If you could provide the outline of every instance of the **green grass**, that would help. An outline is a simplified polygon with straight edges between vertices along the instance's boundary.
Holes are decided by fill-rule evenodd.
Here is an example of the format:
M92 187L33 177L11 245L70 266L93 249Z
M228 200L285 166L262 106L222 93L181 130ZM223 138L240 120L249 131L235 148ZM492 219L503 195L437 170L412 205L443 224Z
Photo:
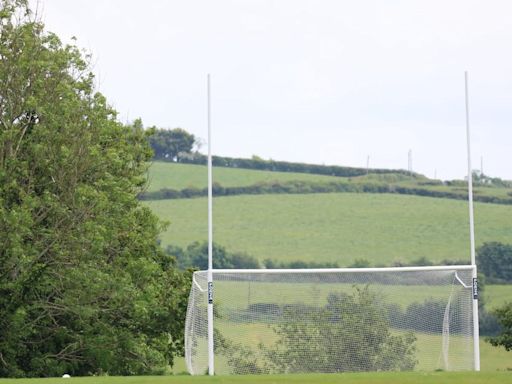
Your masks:
M384 194L345 194L280 195L267 195L220 197L214 199L214 240L231 251L245 252L262 260L268 258L283 261L295 260L337 262L342 266L350 265L356 259L366 258L373 265L389 265L397 261L410 262L424 256L435 263L445 259L469 259L469 238L467 204L463 201L412 196ZM163 219L170 221L169 227L161 236L163 245L171 244L185 246L196 240L207 240L207 200L203 198L193 199L149 201L145 203ZM496 241L509 242L512 237L512 206L475 203L476 238L477 246L486 241Z
M404 187L426 189L439 192L466 193L467 189L462 181L459 186L435 185L426 185L425 182L432 182L423 176L413 177L396 173L386 174L371 174L355 177L340 177L302 173L278 172L220 167L214 167L213 171L214 181L225 187L233 187L248 186L260 183L297 181L316 182L330 182L334 181L355 184L375 184L392 185ZM206 166L190 164L182 164L163 162L153 162L149 168L148 177L149 183L148 192L156 191L165 188L180 190L188 187L207 188L207 170ZM474 196L498 197L504 199L510 199L512 190L508 188L501 188L490 186L474 185Z
M283 383L304 384L406 384L504 384L512 382L512 372L452 372L417 373L413 372L386 372L384 373L354 373L332 374L282 375L214 376L216 377L200 376L126 377L94 377L80 378L76 377L68 379L70 383L81 384L176 384L181 383L204 384L279 384ZM48 379L0 379L1 384L43 384L64 383L62 378Z
M492 310L497 308L503 305L508 302L512 302L512 284L507 284L505 285L486 285L484 293L485 305L488 310Z
M180 190L188 187L205 188L207 185L207 167L205 166L190 164L181 164L161 162L153 162L150 167L148 176L149 182L148 191L155 191L164 188L176 189ZM278 172L253 170L218 167L213 168L214 181L225 187L246 186L262 182L283 181L322 181L343 180L343 178L328 176L300 173Z

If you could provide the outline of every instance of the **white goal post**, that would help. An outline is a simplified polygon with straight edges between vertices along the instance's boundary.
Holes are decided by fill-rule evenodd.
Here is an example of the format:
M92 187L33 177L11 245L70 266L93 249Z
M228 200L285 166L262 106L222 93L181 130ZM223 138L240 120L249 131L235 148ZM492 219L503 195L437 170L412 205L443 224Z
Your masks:
M475 368L474 333L472 310L474 265L380 268L291 269L211 270L215 283L214 346L215 374L247 374L402 370L470 370ZM187 313L185 337L185 353L187 368L191 374L205 374L209 368L207 311L208 271L194 272Z
M213 270L213 228L210 75L207 76L208 170L208 270L195 272L188 305L185 334L185 354L188 371L192 374L237 373L338 372L348 371L419 370L480 370L477 274L475 250L469 115L468 76L465 72L465 87L471 265L391 268L238 270ZM214 281L216 294L214 311Z

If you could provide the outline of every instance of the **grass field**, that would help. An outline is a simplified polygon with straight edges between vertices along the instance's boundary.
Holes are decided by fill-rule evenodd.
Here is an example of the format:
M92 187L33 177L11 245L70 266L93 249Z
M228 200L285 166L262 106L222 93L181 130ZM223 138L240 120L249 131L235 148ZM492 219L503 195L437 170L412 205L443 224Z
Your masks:
M486 309L491 310L497 308L508 302L512 302L512 284L508 284L504 285L487 285L486 284L484 294Z
M148 176L149 180L149 186L148 191L155 191L163 188L180 189L189 187L204 188L207 186L207 167L205 166L190 164L181 164L161 162L153 162L150 167ZM343 179L336 177L310 174L300 173L278 172L216 167L214 170L214 181L226 187L243 186L253 185L260 182L281 181L329 181Z
M512 352L507 352L503 347L497 348L485 341L485 337L480 337L480 344L481 370L483 372L510 371L511 375L510 379L512 384ZM186 372L186 366L183 358L178 358L173 369L174 373L181 373ZM262 338L264 338L265 334L269 329L265 326L261 326ZM254 342L258 342L257 338Z
M212 377L202 376L121 377L110 377L106 376L98 377L77 378L65 379L60 378L40 379L0 379L0 384L50 384L68 382L78 384L176 384L180 383L203 384L276 384L286 383L299 384L430 384L506 384L512 382L512 372L459 372L455 373L447 372L419 373L411 372L397 373L388 372L384 373L354 373L332 374L286 375L278 375L216 376Z
M355 177L339 177L301 173L264 171L221 167L214 167L213 171L214 181L225 187L250 186L258 183L279 181L284 182L293 181L326 182L336 181L354 184L363 183L382 184L425 189L442 192L466 192L466 186L430 185L424 183L429 180L421 176L416 178L401 174L372 174ZM149 182L148 191L155 191L164 188L168 188L180 190L188 187L203 188L207 187L207 170L206 166L190 164L182 164L163 162L153 162L149 168L148 177ZM510 198L511 189L488 186L474 185L474 196L493 196L501 198Z
M342 266L346 266L361 258L369 260L372 265L389 265L395 262L410 262L424 256L435 263L445 259L457 260L469 258L469 245L467 204L462 201L412 196L381 194L346 194L281 195L267 195L220 197L214 199L214 240L231 251L245 252L261 260L268 258L283 261L299 260L310 261L338 262ZM150 201L145 203L163 219L170 222L168 229L161 235L163 245L171 244L185 246L196 240L207 240L207 202L205 198L191 199ZM477 245L487 241L509 242L512 237L512 206L475 203L476 239Z

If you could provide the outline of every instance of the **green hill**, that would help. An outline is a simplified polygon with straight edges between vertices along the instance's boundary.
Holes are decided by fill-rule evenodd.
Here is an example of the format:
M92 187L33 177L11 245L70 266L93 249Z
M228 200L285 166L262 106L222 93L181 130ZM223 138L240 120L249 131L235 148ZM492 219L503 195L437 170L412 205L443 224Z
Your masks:
M366 258L373 265L389 265L396 262L410 262L423 256L432 261L469 259L468 220L467 203L455 200L384 194L341 194L280 195L268 195L221 197L214 199L214 233L215 241L233 251L247 252L261 260L268 258L286 261L296 260L337 262L341 265L349 265L356 259ZM205 198L151 201L146 202L161 218L170 222L168 229L162 234L163 245L172 244L184 246L194 241L207 239L207 202ZM476 203L475 212L477 245L487 241L509 242L512 237L512 206Z
M160 162L155 162L151 164L148 177L149 181L148 191L156 191L164 188L168 188L180 190L186 188L207 188L207 167L205 166L190 164L183 164ZM227 187L246 186L263 182L300 180L305 181L325 182L340 179L339 177L300 173L264 171L219 167L213 170L215 182Z
M409 175L401 171L382 173L374 173L370 170L369 174L349 177L331 176L323 174L288 172L221 167L214 167L214 176L215 192L217 196L247 194L292 193L299 194L304 193L347 192L393 193L467 200L467 187L465 181L454 181L443 183L438 180L432 180L417 174ZM148 176L149 182L148 190L139 197L145 200L149 200L206 196L207 178L207 168L203 165L169 163L171 162L155 162L150 165ZM504 187L503 184L475 183L474 192L475 201L489 202L512 205L512 189ZM330 167L315 166L311 171L326 172Z
M313 193L309 194L265 194L216 197L214 203L214 240L231 251L245 252L261 260L268 258L283 261L301 260L323 262L336 262L340 265L350 265L357 259L366 259L373 265L388 265L399 263L408 263L423 257L435 263L445 260L469 260L467 202L460 200L380 193ZM278 172L218 167L213 169L215 182L225 187L241 187L266 183L283 183L293 181L320 183L340 182L345 183L374 183L388 186L423 185L434 190L447 190L464 192L463 184L438 185L423 177L400 174L372 174L349 178L302 173ZM170 244L184 246L198 240L207 240L206 198L155 200L146 202L162 219L170 222L168 229L162 234L163 246ZM151 165L148 177L150 182L148 191L156 191L161 189L206 188L207 167L199 165L156 162ZM477 246L487 241L509 242L512 237L512 206L476 202L475 209ZM507 196L508 188L476 187L477 193Z

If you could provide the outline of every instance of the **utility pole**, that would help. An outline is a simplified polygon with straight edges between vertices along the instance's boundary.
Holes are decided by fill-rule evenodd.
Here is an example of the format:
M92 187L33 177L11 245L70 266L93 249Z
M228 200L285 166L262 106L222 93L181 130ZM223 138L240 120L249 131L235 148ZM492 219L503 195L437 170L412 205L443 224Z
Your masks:
M408 153L408 171L411 176L413 171L412 168L412 150L410 149Z

